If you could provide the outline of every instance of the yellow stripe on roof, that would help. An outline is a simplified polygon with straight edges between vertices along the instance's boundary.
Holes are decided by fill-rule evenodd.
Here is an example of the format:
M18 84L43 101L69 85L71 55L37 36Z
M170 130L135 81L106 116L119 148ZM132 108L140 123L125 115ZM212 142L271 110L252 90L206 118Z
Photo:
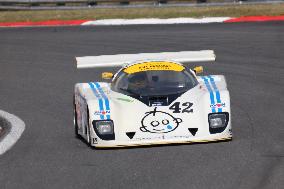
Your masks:
M181 65L173 62L157 61L152 61L154 62L145 62L137 64L132 65L124 69L124 72L129 74L133 74L134 73L146 71L159 70L163 70L167 71L167 70L171 71L175 71L179 72L184 70L185 69L184 66Z

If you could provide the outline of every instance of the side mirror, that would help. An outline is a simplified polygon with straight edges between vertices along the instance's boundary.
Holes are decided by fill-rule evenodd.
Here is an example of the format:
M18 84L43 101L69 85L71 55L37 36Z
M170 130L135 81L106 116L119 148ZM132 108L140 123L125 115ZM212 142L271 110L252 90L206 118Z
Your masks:
M198 66L193 69L196 74L199 74L203 72L203 66Z
M105 79L112 79L113 77L113 73L109 72L103 72L102 74L102 78Z

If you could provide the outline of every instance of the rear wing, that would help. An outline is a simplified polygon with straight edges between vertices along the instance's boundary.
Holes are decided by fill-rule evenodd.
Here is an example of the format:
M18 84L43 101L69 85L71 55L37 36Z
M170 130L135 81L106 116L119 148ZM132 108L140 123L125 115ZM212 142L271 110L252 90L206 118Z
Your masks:
M171 52L151 53L129 54L106 55L94 56L76 57L77 68L87 68L110 67L121 67L127 64L129 64L135 62L149 60L153 60L157 61L159 60L168 61L172 61L182 63L200 62L215 61L216 57L213 50L203 50L199 51L191 51Z

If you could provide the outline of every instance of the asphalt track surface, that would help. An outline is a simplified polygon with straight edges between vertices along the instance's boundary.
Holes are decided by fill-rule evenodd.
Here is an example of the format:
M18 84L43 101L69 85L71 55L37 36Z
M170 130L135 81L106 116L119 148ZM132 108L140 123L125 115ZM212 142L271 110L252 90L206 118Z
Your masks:
M284 101L284 22L270 22L268 23L249 23L186 25L80 27L0 29L0 82L1 90L0 95L1 109L17 115L25 121L26 129L17 144L9 151L0 157L0 189L64 188L192 188L232 189L237 188L282 188L284 184L284 131L283 105ZM202 49L215 49L218 62L205 64L205 74L225 74L231 95L232 121L234 138L232 142L188 145L166 146L112 150L92 150L84 143L74 137L72 110L72 100L74 83L100 80L101 69L75 70L74 56L167 51L198 50Z

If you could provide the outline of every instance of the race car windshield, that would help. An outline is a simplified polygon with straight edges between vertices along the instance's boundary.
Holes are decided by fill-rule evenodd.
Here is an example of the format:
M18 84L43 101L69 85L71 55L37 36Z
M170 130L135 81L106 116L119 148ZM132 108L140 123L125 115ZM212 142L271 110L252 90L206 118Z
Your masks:
M193 75L193 74L185 69L181 71L163 70L159 70L143 71L129 74L122 71L116 77L112 84L112 90L121 93L132 96L148 96L169 95L174 94L183 93L187 91L197 85L197 81Z

